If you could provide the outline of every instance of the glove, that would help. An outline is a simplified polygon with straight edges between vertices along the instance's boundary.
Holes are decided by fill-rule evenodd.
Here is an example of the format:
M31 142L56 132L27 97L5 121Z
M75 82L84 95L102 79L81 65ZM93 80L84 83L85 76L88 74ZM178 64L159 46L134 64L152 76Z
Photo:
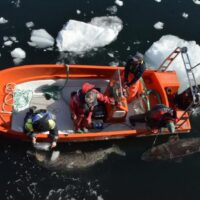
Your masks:
M51 149L56 147L57 145L56 141L53 141L50 147Z
M36 137L33 136L32 139L32 144L36 144Z

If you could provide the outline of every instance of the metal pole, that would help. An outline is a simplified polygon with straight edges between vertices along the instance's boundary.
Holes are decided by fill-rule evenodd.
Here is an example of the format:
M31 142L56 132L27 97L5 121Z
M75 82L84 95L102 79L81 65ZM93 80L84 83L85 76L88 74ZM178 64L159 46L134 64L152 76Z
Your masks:
M118 67L118 73L119 83L121 96L123 96L122 84L121 80L120 71Z

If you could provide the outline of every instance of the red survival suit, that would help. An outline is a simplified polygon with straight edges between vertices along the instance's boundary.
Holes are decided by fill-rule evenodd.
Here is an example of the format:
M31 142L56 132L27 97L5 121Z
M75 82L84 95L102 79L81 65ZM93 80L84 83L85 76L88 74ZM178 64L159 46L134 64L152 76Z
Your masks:
M167 126L171 123L175 123L176 121L176 111L162 104L157 104L159 105L154 106L151 110L147 112L146 117L147 125L152 128L154 129L158 129L164 127L169 127Z
M86 128L91 124L92 116L94 108L98 103L98 101L108 104L114 104L114 100L104 95L97 90L95 89L95 85L88 83L84 83L82 86L81 90L80 90L75 94L71 96L70 103L70 107L72 115L72 119L74 122L75 130L79 130L85 128ZM92 92L94 93L96 98L92 104L88 105L85 100L85 97L88 92Z

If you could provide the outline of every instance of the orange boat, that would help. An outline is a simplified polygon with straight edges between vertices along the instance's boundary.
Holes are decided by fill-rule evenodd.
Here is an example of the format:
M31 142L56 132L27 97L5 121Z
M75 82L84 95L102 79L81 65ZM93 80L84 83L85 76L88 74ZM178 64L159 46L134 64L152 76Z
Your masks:
M128 120L130 116L147 112L150 108L159 103L169 106L174 106L171 99L177 92L179 88L179 83L175 71L156 70L147 69L140 80L131 90L128 98L124 97L120 92L120 82L123 75L124 67L99 66L77 65L50 64L46 65L42 64L36 65L27 65L5 69L0 71L0 78L1 82L0 87L0 135L23 140L29 140L27 136L23 133L23 127L24 117L30 106L36 106L39 108L46 108L56 115L59 132L59 137L58 142L84 141L122 138L130 136L145 136L156 135L143 123L137 123L133 127ZM94 84L103 93L107 95L112 95L118 102L120 106L112 106L108 105L99 107L100 112L103 116L96 120L103 120L103 126L101 129L97 128L90 129L88 133L81 134L74 132L73 124L71 119L71 115L68 103L70 98L71 93L78 90L85 81ZM177 108L176 112L179 119L176 125L175 133L183 133L190 132L191 128L188 111ZM39 133L36 140L43 141L49 141L47 133ZM167 129L163 128L160 134L169 134ZM118 89L115 90L116 84Z

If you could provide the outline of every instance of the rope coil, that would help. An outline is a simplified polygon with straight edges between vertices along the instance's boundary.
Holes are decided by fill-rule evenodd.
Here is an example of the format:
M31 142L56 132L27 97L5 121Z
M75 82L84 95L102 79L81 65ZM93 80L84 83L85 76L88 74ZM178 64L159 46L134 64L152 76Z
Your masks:
M2 105L2 110L0 110L0 113L5 113L9 114L13 112L6 110L6 106L12 106L14 102L13 99L13 95L15 90L16 84L12 82L5 85L5 95Z
M19 111L28 105L31 99L33 94L32 90L24 90L16 89L16 84L11 82L5 85L5 96L2 105L2 110L0 110L0 113L5 113L10 114L13 112L11 111L7 111L9 110L5 107L11 107L13 106L14 111Z

